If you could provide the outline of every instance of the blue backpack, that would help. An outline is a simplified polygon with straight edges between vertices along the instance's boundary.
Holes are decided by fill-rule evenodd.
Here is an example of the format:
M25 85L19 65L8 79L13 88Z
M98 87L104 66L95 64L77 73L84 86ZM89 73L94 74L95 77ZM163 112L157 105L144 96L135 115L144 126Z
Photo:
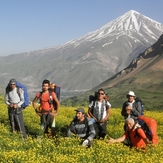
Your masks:
M27 90L26 86L25 86L18 82L16 82L17 92L20 97L20 93L19 88L23 90L24 92L24 102L21 107L24 109L29 105L28 93ZM9 83L6 88L6 94L10 92L11 91Z

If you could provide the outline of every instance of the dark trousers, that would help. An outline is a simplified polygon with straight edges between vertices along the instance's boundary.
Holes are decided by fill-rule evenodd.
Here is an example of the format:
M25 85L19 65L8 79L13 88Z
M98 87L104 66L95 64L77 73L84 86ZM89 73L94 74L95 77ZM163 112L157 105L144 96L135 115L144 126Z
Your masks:
M48 128L52 129L51 130L51 133L54 137L55 133L55 127L52 127L52 125L54 118L51 114L50 116L50 113L46 114L42 114L41 118L40 116L41 120L40 118L41 124L45 125L44 126L44 133L48 133Z
M106 133L106 129L107 121L103 123L96 122L95 121L94 126L96 133L96 138L100 138L98 139L103 138L104 140Z
M12 108L8 108L8 114L10 123L12 130L12 132L16 131L20 131L22 133L22 137L25 138L26 138L26 131L24 125L22 110L22 108L18 108L16 109Z

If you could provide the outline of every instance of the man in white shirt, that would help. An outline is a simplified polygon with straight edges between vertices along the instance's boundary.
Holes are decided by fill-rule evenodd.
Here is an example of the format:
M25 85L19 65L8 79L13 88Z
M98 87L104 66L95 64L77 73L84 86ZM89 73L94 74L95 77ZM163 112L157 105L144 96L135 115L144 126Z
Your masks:
M105 91L103 89L99 89L97 93L98 93L97 99L94 101L93 101L89 104L89 108L88 113L93 120L94 121L94 125L96 132L96 139L98 136L99 140L100 138L104 139L106 134L106 129L107 121L109 117L110 113L110 109L111 105L108 101L105 100Z
M16 87L16 81L15 79L11 79L9 82L9 86L7 87L10 88L5 91L7 91L5 97L5 103L7 104L8 108L8 112L10 123L12 130L12 132L19 131L22 133L22 137L25 138L26 138L26 133L24 125L22 110L22 108L21 106L24 102L24 91L21 89Z

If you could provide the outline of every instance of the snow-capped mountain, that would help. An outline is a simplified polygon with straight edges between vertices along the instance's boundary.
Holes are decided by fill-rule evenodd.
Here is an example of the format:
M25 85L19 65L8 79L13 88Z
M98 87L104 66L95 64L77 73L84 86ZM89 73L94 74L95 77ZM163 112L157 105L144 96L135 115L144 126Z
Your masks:
M31 52L3 57L0 58L0 64L3 66L0 70L0 81L4 83L9 79L12 74L13 70L17 72L15 77L30 85L28 87L32 93L37 84L39 88L43 79L47 78L54 82L62 87L62 92L65 92L64 96L71 96L75 92L79 93L90 89L101 83L109 78L130 64L132 60L138 56L142 52L156 42L157 40L163 32L163 25L135 11L132 10L112 21L100 28L95 31L89 33L84 36L74 40L71 40L64 44L53 47ZM22 66L20 70L20 65Z
M75 40L70 41L65 44L64 43L61 47L73 44L73 45L77 46L81 45L79 44L86 41L98 41L112 35L117 35L117 38L122 35L127 35L134 39L134 33L136 33L142 37L148 42L150 42L150 40L148 40L147 41L146 36L152 37L156 41L158 39L158 35L160 36L163 32L162 30L163 26L163 24L162 24L143 15L137 12L138 11L131 10L123 15L105 25L99 29L98 29L95 31L91 32L84 36ZM140 41L136 39L135 37L135 41ZM112 43L111 41L110 44ZM159 34L158 32L159 30ZM143 32L143 36L142 34Z

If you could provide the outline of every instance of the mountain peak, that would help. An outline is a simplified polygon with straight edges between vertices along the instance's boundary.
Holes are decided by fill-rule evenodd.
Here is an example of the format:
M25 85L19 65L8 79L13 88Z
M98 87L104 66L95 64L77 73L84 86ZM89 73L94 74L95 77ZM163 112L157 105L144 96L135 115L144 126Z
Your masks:
M155 33L152 31L158 31L156 30L162 31L163 25L160 23L145 16L134 10L130 10L121 16L114 20L113 20L100 28L98 30L91 32L78 40L85 38L83 39L86 40L98 40L102 38L106 37L109 35L113 35L118 38L118 37L123 35L126 34L131 37L134 37L133 34L134 33L143 37L142 34L143 33L148 36L151 37L153 37L156 41L158 37L156 37ZM160 36L162 33L163 32L160 32Z
M129 10L129 11L124 14L124 15L126 14L133 15L137 15L135 14L140 15L140 13L134 10Z

